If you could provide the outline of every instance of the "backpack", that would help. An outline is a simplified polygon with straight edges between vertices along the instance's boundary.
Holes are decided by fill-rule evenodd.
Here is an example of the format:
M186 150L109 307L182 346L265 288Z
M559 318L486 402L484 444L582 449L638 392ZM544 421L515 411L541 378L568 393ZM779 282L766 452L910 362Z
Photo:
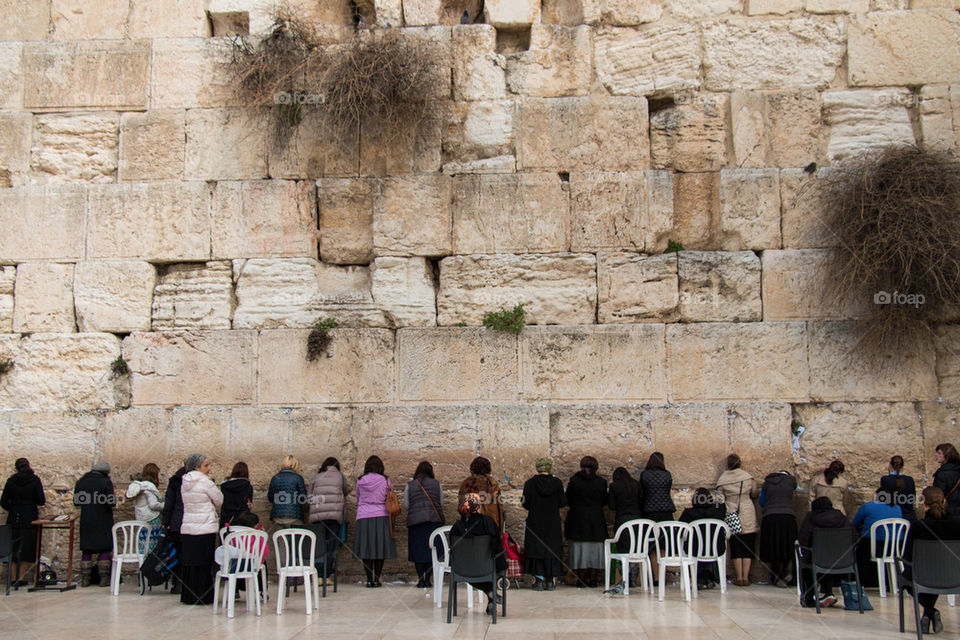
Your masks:
M165 536L159 539L155 547L146 557L140 569L144 584L150 586L160 585L168 581L179 561L174 544Z

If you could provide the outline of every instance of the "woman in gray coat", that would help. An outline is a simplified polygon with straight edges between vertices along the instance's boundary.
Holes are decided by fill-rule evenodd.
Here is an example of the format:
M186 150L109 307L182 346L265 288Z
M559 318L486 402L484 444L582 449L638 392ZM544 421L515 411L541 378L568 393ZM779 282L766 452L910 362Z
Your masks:
M797 524L794 506L794 493L798 486L796 478L784 470L767 475L762 486L759 502L763 513L761 522L759 552L761 560L770 567L770 583L780 587L788 587L793 581L792 567L794 556L794 544L797 538Z
M308 522L323 524L326 530L325 536L326 544L325 552L327 559L328 571L332 574L327 577L328 586L333 584L332 573L336 571L336 560L338 547L342 542L340 535L342 524L344 522L345 498L349 490L345 478L340 470L340 464L336 457L327 457L310 483L308 491Z
M413 479L406 485L403 497L404 508L407 513L408 541L408 560L414 563L418 576L417 588L429 588L431 584L432 555L429 546L430 537L433 531L444 524L441 488L439 482L435 479L432 464L423 460L416 468Z

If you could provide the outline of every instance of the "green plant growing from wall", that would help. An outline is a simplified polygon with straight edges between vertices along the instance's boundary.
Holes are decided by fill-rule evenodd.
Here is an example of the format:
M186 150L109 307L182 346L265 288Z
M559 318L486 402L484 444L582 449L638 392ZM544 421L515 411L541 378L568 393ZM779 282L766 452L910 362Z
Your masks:
M330 317L317 322L308 337L307 346L307 360L312 362L316 360L327 353L327 350L332 341L332 337L330 331L338 326L338 322Z
M484 315L482 323L484 327L499 331L503 331L515 334L520 334L525 326L525 312L523 304L518 304L509 310L505 308L495 312L489 312Z
M9 358L4 359L0 359L0 380L15 367L15 362Z
M119 356L112 361L110 366L111 372L111 378L115 379L129 377L130 371L127 363L122 356Z
M684 250L683 245L671 239L668 242L667 248L665 249L664 254L671 253L677 253Z

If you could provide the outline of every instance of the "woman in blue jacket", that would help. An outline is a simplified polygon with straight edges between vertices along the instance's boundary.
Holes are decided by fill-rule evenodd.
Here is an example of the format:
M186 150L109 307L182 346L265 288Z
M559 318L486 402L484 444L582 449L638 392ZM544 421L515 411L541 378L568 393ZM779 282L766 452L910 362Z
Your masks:
M272 505L270 517L275 526L275 530L284 529L294 525L303 524L303 506L307 501L307 493L305 483L299 472L299 463L296 457L287 454L283 459L280 471L271 479L268 491L268 499Z

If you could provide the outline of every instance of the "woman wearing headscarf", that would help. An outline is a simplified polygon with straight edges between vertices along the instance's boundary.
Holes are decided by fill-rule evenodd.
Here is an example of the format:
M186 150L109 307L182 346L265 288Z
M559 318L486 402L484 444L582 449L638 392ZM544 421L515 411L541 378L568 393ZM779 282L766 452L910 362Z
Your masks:
M480 496L482 512L494 519L501 531L503 527L503 513L502 500L499 486L491 476L492 468L490 461L486 457L478 456L470 463L470 475L461 483L458 493L458 501L462 501L463 497L471 492Z
M603 543L608 534L603 508L607 501L607 483L605 479L597 475L598 461L591 456L584 456L580 462L580 470L570 478L566 491L566 497L569 508L565 523L565 536L569 542L569 565L576 571L578 578L577 587L597 587L598 577L604 565Z
M13 538L19 538L20 542L18 554L18 575L14 581L16 586L25 586L26 582L22 578L35 562L37 541L34 527L31 523L39 518L39 506L45 505L45 494L39 477L35 474L26 458L19 458L14 462L15 473L7 479L0 497L0 507L8 511L7 524L12 526Z
M466 494L460 503L458 510L460 518L452 527L450 532L451 546L456 545L456 538L464 537L489 536L490 544L490 553L495 559L496 572L506 571L507 565L505 555L502 550L500 538L500 529L492 518L482 513L482 497L477 494ZM470 582L471 586L480 590L487 595L488 601L486 613L493 614L493 582Z
M110 476L110 465L106 462L99 462L93 465L92 469L78 480L74 489L73 504L81 509L79 529L81 555L81 587L87 587L92 583L92 569L96 566L99 578L99 585L104 587L109 586L111 572L113 511L116 505L116 497Z
M621 525L631 520L642 518L640 483L623 467L617 467L613 473L608 492L608 510L615 512L614 527L614 534ZM618 553L629 547L630 536L625 531L616 542ZM631 588L635 586L636 579L639 574L639 566L631 563L629 579Z
M418 576L417 588L430 588L431 577L432 556L429 544L431 534L438 527L444 524L441 486L435 478L432 465L427 461L423 461L417 466L413 479L404 487L403 506L407 513L408 541L408 560L414 563Z
M366 461L363 474L356 483L357 511L353 553L362 560L367 580L366 585L369 589L382 586L380 581L384 560L396 558L396 550L390 518L386 508L387 491L393 491L392 483L385 475L384 464L378 456L372 455Z
M189 456L184 463L185 473L183 477L181 491L183 506L183 518L181 528L182 550L182 581L181 604L211 604L213 600L213 568L217 545L218 523L217 510L223 502L223 495L208 476L213 461L203 454L196 453Z
M567 505L566 497L562 481L551 474L552 470L552 459L544 457L536 459L535 467L537 473L524 484L521 504L528 514L525 524L524 547L524 572L535 577L533 589L539 591L554 589L555 578L563 576L565 572L562 560L562 526L559 510Z

